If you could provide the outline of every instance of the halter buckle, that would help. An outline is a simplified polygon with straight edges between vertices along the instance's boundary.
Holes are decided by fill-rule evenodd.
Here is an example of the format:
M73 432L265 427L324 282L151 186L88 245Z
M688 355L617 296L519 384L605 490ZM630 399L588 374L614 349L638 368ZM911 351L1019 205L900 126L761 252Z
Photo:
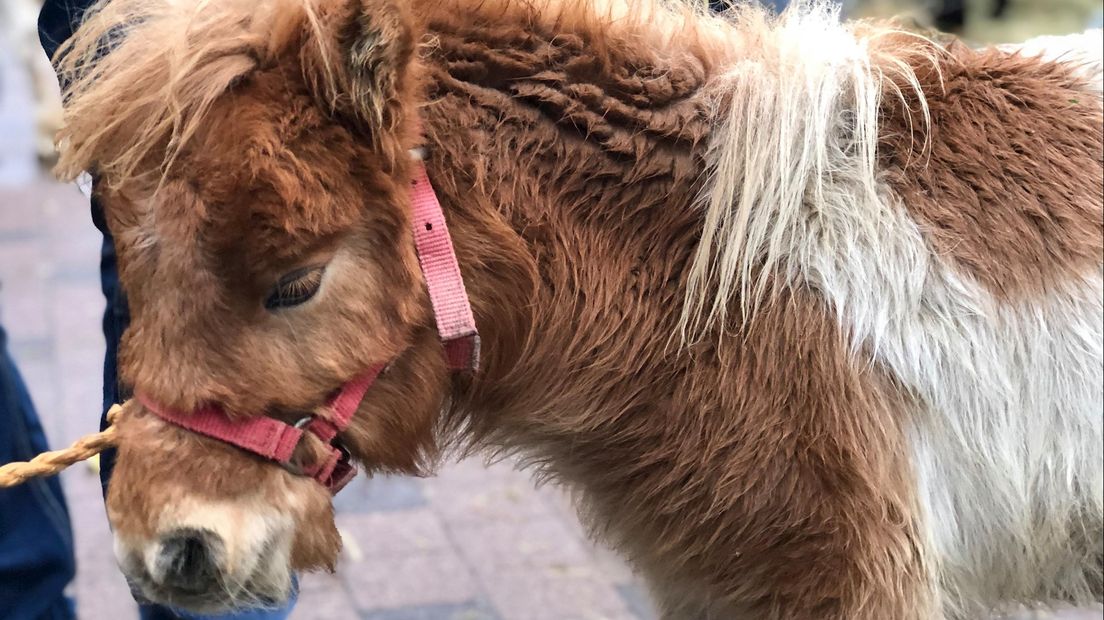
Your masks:
M283 469L294 475L314 478L335 494L356 476L357 469L351 458L351 454L347 447L335 435L333 439L325 444L329 449L328 457L324 457L317 463L307 466L290 459L277 462ZM312 414L301 418L290 426L302 432L299 443L310 433L324 442L324 438L313 430L312 424L321 419Z

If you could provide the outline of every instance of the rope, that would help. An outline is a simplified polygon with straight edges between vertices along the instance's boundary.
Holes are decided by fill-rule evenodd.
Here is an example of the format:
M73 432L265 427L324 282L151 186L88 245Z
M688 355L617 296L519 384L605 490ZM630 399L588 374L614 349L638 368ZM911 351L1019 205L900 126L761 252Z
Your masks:
M115 445L117 436L115 423L123 409L121 405L113 405L109 411L107 417L109 425L104 431L86 436L78 440L68 448L42 453L27 462L13 462L0 466L0 488L16 486L34 478L56 475L68 467L78 462L86 460Z

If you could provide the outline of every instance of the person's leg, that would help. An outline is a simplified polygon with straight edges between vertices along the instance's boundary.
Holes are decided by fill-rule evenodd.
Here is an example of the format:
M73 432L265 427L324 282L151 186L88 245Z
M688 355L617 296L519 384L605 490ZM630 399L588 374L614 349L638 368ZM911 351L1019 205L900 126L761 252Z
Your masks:
M7 620L71 620L74 616L73 602L62 592L75 574L75 565L69 516L59 481L55 478L31 480L20 486L0 490L0 618ZM28 459L47 449L46 438L25 386L7 350L5 333L0 326L0 463Z

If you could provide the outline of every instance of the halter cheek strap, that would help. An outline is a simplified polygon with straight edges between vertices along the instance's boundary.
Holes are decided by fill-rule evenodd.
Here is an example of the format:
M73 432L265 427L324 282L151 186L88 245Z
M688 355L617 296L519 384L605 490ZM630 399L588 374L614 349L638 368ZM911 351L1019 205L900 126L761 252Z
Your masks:
M135 397L151 412L173 425L229 444L281 465L293 473L309 476L336 493L355 477L356 469L348 453L337 440L340 433L346 430L365 395L386 365L377 364L344 384L328 403L325 416L309 416L292 425L263 415L235 418L228 416L222 408L214 404L186 412L164 407L139 392ZM412 221L415 246L433 309L439 334L450 370L474 370L478 368L480 343L471 307L442 210L419 153L415 152L415 173L411 183ZM312 434L328 447L326 458L304 467L293 462L294 454L305 434Z
M431 301L440 338L444 345L450 368L456 370L473 370L479 367L480 342L470 303L440 203L429 181L424 163L419 159L411 182L414 242ZM417 158L421 153L415 152Z

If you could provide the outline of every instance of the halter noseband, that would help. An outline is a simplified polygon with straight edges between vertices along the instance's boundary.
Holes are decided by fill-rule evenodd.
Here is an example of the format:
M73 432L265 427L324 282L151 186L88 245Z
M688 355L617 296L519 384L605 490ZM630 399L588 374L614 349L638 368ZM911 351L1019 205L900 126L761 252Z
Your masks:
M356 467L347 451L336 438L348 427L367 391L387 365L379 363L345 383L326 405L327 416L309 415L292 425L263 415L238 419L229 417L222 408L213 404L189 412L177 411L164 407L140 393L135 396L147 409L162 419L181 428L224 442L279 464L293 473L311 477L336 494L356 475ZM441 206L429 181L420 150L415 150L415 173L411 183L412 220L415 245L449 367L454 370L474 370L478 368L480 343L472 311ZM305 434L312 434L328 447L326 458L309 465L298 465L291 460Z

